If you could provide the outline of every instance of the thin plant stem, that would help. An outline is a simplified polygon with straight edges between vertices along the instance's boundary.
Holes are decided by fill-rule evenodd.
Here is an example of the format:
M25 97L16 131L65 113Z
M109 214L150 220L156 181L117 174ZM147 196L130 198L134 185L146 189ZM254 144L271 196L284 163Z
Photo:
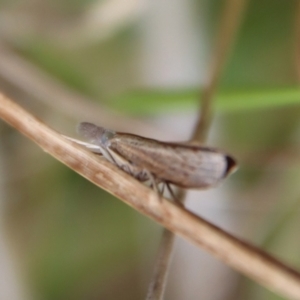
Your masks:
M169 265L172 259L173 251L174 247L175 237L174 233L164 228L162 235L158 253L156 259L155 267L152 275L155 280L151 280L148 290L147 300L154 299L160 299L163 297L167 282L169 267Z
M148 294L147 295L146 300L159 300L163 299L164 294L166 287L170 266L174 249L175 236L174 233L165 228L164 227L155 263L154 269L148 290ZM177 201L182 203L185 198L186 190L179 189L176 194Z
M236 37L237 32L240 26L243 14L246 4L246 0L227 0L220 23L216 46L215 49L215 53L212 57L211 67L206 81L200 101L199 117L191 138L191 142L195 142L204 144L207 138L209 128L211 123L213 103L213 99L226 62L228 58ZM146 300L163 300L166 285L173 252L174 250L174 234L166 229L164 229L158 251L158 255L155 263L153 275L149 286ZM184 204L186 193L180 190L177 199Z
M246 6L248 0L228 0L225 6L223 14L220 23L218 35L216 40L215 51L210 66L211 66L204 86L203 93L200 99L201 104L199 107L199 117L192 135L192 141L203 143L206 141L212 118L213 102L213 98L216 93L225 65L228 60L238 32Z
M298 82L300 82L300 1L298 1L296 14L295 27L296 27L295 30L295 67L297 75Z

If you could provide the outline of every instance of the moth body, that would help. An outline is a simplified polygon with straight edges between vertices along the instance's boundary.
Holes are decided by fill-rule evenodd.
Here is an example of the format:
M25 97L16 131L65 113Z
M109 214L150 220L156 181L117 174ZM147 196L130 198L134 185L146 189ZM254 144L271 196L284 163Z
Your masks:
M78 131L93 144L97 144L103 151L103 155L110 159L126 172L142 181L147 181L151 175L158 182L170 183L185 188L198 188L202 189L211 187L216 185L235 169L236 164L234 159L230 156L218 150L211 148L188 144L163 142L152 139L146 138L132 134L116 132L102 128L90 123L84 122L79 125Z

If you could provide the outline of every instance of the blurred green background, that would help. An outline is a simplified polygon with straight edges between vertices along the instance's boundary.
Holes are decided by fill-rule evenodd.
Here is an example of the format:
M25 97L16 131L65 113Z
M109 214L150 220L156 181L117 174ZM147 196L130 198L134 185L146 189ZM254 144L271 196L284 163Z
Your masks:
M85 119L116 130L132 132L164 140L188 140L195 122L201 93L215 48L215 40L225 1L191 0L187 1L105 0L22 0L1 1L0 6L0 90L14 99L56 130L74 137L76 124ZM0 126L0 221L0 299L75 299L145 299L161 231L160 227L60 164L1 121ZM299 125L300 101L299 77L300 73L300 2L295 0L248 0L240 29L215 97L215 114L208 143L231 152L240 162L239 171L213 192L192 192L189 196L188 208L235 234L262 247L296 268L300 267L299 215L300 211L300 129ZM194 247L179 240L165 299L282 299L233 271Z

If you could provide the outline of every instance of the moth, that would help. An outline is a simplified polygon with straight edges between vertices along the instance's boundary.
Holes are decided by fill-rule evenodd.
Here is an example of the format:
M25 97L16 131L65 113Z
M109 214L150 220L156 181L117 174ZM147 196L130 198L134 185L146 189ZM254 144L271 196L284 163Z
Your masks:
M162 192L157 188L160 183L167 187L172 196L174 195L170 187L170 184L180 187L190 189L207 189L215 186L236 169L237 164L233 157L217 149L184 143L164 142L128 133L117 132L86 122L81 122L78 127L78 133L90 143L86 143L74 139L70 139L84 146L94 153L100 153L108 160L133 177L142 182L150 181L150 185L157 191Z

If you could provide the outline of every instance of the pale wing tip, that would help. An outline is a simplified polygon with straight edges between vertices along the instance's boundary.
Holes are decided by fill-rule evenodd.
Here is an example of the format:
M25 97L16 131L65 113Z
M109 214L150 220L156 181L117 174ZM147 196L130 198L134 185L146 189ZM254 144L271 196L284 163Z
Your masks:
M232 156L228 155L225 156L227 164L226 167L226 169L225 169L223 177L229 176L228 175L233 173L238 169L238 165L236 161Z

